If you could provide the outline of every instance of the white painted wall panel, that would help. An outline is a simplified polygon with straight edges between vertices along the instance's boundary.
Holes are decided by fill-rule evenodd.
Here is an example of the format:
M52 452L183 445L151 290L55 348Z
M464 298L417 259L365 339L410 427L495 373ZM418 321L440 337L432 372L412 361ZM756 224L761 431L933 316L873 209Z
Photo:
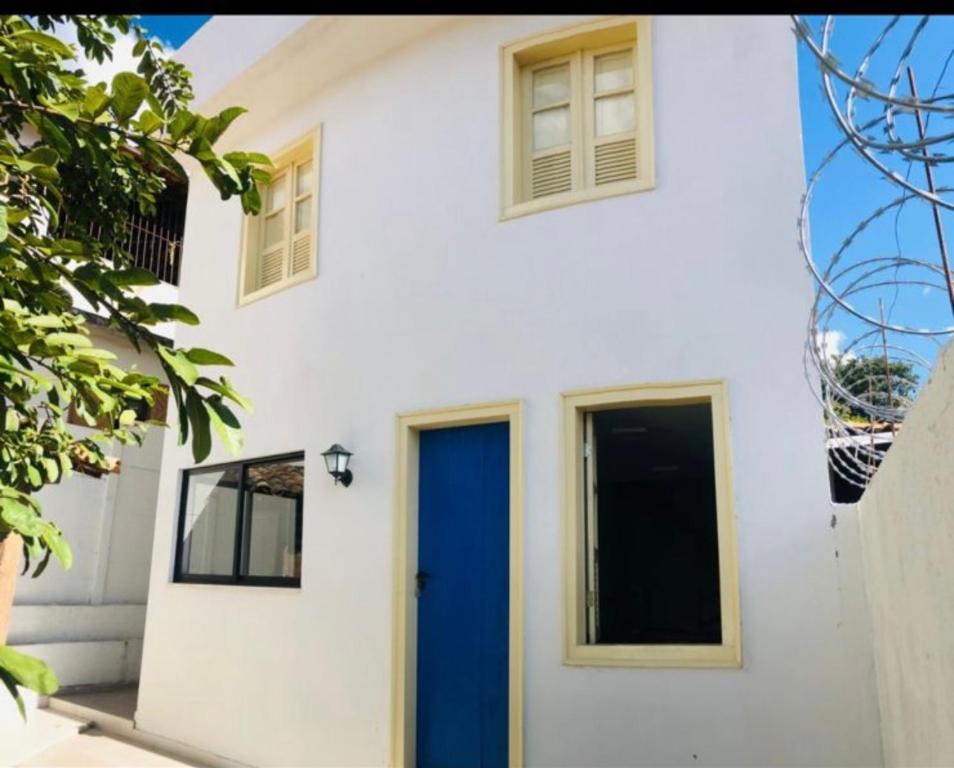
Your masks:
M19 577L10 629L11 644L31 644L29 650L53 665L62 685L113 683L137 678L145 613L163 436L161 429L151 428L142 447L116 445L110 450L122 460L121 472L96 479L78 473L56 485L45 487L38 496L45 516L61 527L74 553L74 567L65 572L54 559L39 578ZM122 336L95 325L91 327L94 343L116 354L120 365L135 366L146 373L161 375L160 367L152 354L137 354ZM93 432L82 426L70 427L78 434Z
M55 641L76 641L142 638L145 619L145 605L128 604L121 605L15 605L12 612L11 630L7 640L11 645L34 644Z
M132 464L123 466L116 498L115 510L109 539L108 566L105 577L103 601L107 603L144 603L147 594L158 485L158 471L154 468L143 469Z
M125 640L105 640L28 644L17 646L18 651L43 659L54 668L61 688L84 685L108 686L131 682L137 679L141 662L142 640L137 638Z

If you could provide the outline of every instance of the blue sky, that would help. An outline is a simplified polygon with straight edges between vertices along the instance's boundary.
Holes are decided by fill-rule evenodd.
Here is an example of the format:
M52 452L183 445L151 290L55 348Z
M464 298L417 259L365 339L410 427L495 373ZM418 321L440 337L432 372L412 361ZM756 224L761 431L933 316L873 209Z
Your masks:
M178 48L203 24L212 16L206 15L144 15L139 18L139 23L150 32L172 48Z
M900 188L880 176L879 171L855 153L845 149L826 171L818 185L810 212L812 242L816 261L826 266L833 252L859 221L900 195ZM920 201L907 202L897 217L894 212L874 222L857 239L844 258L850 263L869 257L905 255L940 264L940 254L930 206ZM805 45L800 43L798 53L800 97L806 178L843 136L823 95L817 60ZM855 306L867 313L878 313L876 296L882 296L891 321L909 326L941 328L954 326L954 321L946 292L914 286L882 289L867 297L858 296ZM911 57L920 96L954 92L954 61L950 60L954 36L954 17L941 17L930 20ZM837 17L831 49L844 69L853 73L890 16ZM886 91L899 56L920 17L904 17L886 39L882 50L873 57L868 79ZM878 156L885 163L920 186L925 186L924 165ZM912 349L933 362L937 346L927 340L897 335L888 341ZM858 335L865 326L846 313L840 313L833 327L852 337ZM928 124L928 134L954 131L951 119L934 117ZM954 185L954 174L950 165L934 169L937 186ZM858 105L859 123L881 114L876 101ZM954 257L954 216L945 212L943 217L949 252ZM913 118L905 115L898 120L900 135L909 139L917 135ZM902 269L897 276L918 280L927 272ZM822 16L807 17L819 42ZM909 90L905 76L897 95L908 96ZM837 88L843 110L845 88ZM954 153L954 141L946 145L948 153ZM893 270L883 276L887 279L895 277Z

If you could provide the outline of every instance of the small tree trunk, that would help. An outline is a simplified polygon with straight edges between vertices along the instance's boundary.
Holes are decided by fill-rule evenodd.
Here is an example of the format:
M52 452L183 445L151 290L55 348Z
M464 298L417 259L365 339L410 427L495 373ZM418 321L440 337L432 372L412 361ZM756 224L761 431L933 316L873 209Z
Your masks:
M22 539L17 533L9 533L0 543L0 644L5 644L8 632L9 622L13 601L16 581L22 548Z

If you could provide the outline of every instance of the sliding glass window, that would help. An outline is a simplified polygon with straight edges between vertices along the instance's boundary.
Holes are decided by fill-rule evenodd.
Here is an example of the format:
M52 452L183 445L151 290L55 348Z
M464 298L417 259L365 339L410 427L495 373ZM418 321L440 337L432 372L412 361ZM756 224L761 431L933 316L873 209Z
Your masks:
M243 462L192 469L184 472L180 504L174 580L178 582L300 587L303 507L304 453L296 453Z

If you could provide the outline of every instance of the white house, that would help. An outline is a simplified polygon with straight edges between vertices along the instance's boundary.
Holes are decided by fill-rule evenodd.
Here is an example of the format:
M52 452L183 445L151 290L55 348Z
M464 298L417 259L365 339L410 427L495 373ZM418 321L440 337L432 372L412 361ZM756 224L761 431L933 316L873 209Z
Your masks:
M230 129L225 146L267 152L277 164L262 216L248 221L195 172L190 186L180 297L204 322L180 330L178 343L219 349L236 360L235 385L255 403L238 463L219 446L203 468L166 432L160 478L136 728L245 764L296 766L492 766L877 765L882 762L872 649L853 508L831 520L822 419L801 374L801 349L811 289L795 247L794 223L803 183L794 40L786 17L215 17L178 54L193 72L203 113L239 103L250 110ZM353 453L349 485L330 477L322 452L335 442Z

